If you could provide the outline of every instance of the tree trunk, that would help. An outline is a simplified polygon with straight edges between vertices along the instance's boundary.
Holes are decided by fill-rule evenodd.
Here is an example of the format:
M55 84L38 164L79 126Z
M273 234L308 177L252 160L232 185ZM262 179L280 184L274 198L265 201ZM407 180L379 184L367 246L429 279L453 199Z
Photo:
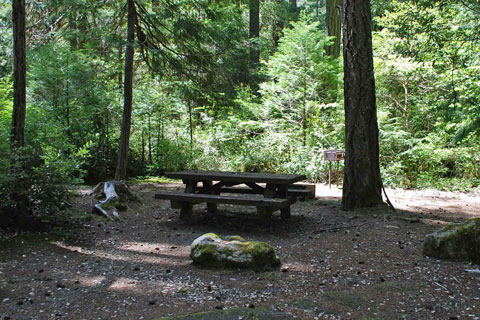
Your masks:
M189 111L188 109L189 117L189 124L190 142L190 152L192 152L193 148L193 101L190 101L189 104Z
M340 10L340 0L327 0L326 5L326 32L327 36L332 37L336 37L332 40L334 41L332 45L326 47L326 54L334 58L338 58L340 54L341 29Z
M284 24L283 17L283 13L282 13L278 15L277 15L273 22L272 29L272 34L273 46L274 48L278 48L279 42L283 35ZM279 9L283 11L284 1L282 0L277 0Z
M115 180L124 180L126 177L129 143L131 127L132 102L133 100L133 72L134 50L134 25L136 12L135 9L135 4L134 0L128 0L128 15L127 38L127 42L125 60L124 89L124 107L120 143L119 148L117 165L115 175Z
M12 118L11 145L12 151L16 148L24 145L24 135L26 111L26 48L25 25L25 0L13 0L12 5L13 34L14 42L14 104Z
M78 36L77 36L79 31L77 22L78 18L77 11L78 10L77 6L73 5L70 10L70 14L68 16L68 27L70 31L70 35L67 35L67 40L69 41L70 45L71 48L78 49L79 45Z
M153 160L152 149L153 148L152 144L152 140L151 131L152 133L151 126L151 116L152 115L148 114L148 150L149 164L151 165L153 164Z
M292 12L295 16L297 9L297 0L289 0L290 6L291 13Z
M250 40L256 40L259 38L260 20L259 16L260 10L260 0L249 0L249 34ZM250 68L254 70L259 62L259 58L260 56L258 48L258 44L256 42L252 44L250 50Z
M142 129L141 134L141 141L142 149L141 156L142 166L145 166L145 130Z
M346 153L342 205L345 210L349 210L359 207L365 207L382 203L381 190L381 180L379 164L379 153L378 130L376 111L375 82L373 64L371 25L371 9L369 0L344 0L343 15L344 63L345 115Z

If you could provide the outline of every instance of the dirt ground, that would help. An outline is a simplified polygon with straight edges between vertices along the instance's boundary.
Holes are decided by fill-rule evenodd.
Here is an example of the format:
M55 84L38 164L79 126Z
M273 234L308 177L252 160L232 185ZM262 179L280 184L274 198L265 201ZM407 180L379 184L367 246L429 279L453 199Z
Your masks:
M422 255L423 238L444 224L480 216L480 193L464 194L433 191L386 190L397 211L374 209L357 212L340 211L341 190L322 185L317 186L317 199L293 204L291 221L282 221L277 216L267 228L253 214L255 208L220 206L221 214L208 215L204 206L195 207L194 223L184 224L179 220L177 210L171 210L167 201L153 199L154 191L180 189L180 184L139 184L131 188L141 199L141 204L132 204L128 212L122 213L123 221L112 222L91 214L85 215L75 232L65 230L51 234L0 234L0 319L158 319L164 317L177 319L480 319L480 273L470 272L480 267L466 262L442 261ZM207 232L242 236L250 240L265 241L273 245L282 262L281 270L259 273L237 270L206 270L192 265L189 255L191 241ZM89 196L78 197L78 208L88 213L93 202Z

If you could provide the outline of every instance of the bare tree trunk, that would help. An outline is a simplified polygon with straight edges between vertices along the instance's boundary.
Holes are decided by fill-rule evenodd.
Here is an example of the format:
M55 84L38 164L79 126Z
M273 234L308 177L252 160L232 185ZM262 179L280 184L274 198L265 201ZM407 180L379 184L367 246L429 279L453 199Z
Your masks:
M297 8L297 0L289 0L290 5L290 9L293 14L296 14Z
M163 141L163 122L161 114L157 114L157 134L156 153L156 161L159 162L160 156L160 145L161 137Z
M12 151L16 148L24 145L24 135L26 111L26 47L25 24L25 0L13 0L12 5L13 34L14 42L14 105L12 117L11 145Z
M327 0L326 5L326 32L327 36L334 37L334 41L332 45L326 47L326 54L331 57L338 58L340 54L341 29L340 11L341 9L340 4L341 6L340 0Z
M141 141L142 149L141 156L142 166L145 166L145 131L146 130L142 129L141 134Z
M381 190L382 183L380 174L379 157L378 129L376 111L375 83L373 64L371 26L371 9L369 0L344 0L343 14L344 54L345 113L346 153L342 205L344 209L349 210L359 207L365 207L382 203Z
M326 25L325 23L326 31L326 35L333 38L333 43L330 45L325 47L325 51L326 55L336 59L340 56L341 27L341 21L340 17L341 7L341 0L326 0ZM339 80L337 76L334 82L325 85L325 89L334 93L331 97L328 102L335 102L338 97L337 91L338 93Z
M124 107L120 143L119 148L117 165L115 175L115 180L124 180L126 177L128 154L131 125L131 120L133 96L133 72L134 50L134 43L135 39L134 28L135 17L136 13L134 0L128 0L128 15L127 38L127 43L125 61L124 88Z
M255 40L259 38L260 22L260 16L259 18L260 10L260 0L249 0L249 36L251 40ZM256 43L252 45L250 51L250 66L253 70L259 62L260 55L259 53L258 46Z
M150 165L153 164L153 160L152 149L153 148L152 143L151 126L151 116L152 115L148 114L148 151L149 163Z
M190 101L189 104L189 111L188 109L189 117L189 124L190 142L190 152L192 152L193 148L193 101Z

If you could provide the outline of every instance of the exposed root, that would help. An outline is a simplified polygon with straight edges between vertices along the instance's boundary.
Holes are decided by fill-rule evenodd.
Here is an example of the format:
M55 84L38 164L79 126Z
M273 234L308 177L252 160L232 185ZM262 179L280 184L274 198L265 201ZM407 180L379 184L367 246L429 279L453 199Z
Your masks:
M89 192L89 195L94 195L98 199L105 197L105 199L94 205L92 211L103 215L112 221L116 219L119 220L121 219L118 211L124 211L128 209L128 201L138 201L138 198L134 195L123 181L110 181L108 182L102 182Z

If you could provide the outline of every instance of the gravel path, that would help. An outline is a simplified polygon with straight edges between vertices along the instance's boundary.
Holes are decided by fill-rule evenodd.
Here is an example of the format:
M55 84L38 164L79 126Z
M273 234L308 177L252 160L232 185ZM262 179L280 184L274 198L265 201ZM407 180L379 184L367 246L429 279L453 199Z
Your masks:
M214 216L206 214L206 208L197 206L194 213L196 221L191 224L180 223L176 210L171 210L168 202L153 199L154 191L178 189L180 185L141 184L133 186L133 190L142 200L141 204L133 204L128 212L123 213L123 221L112 222L88 214L75 231L54 234L18 235L0 240L0 319L151 319L197 312L228 310L235 308L259 309L266 308L286 319L480 319L480 274L466 271L480 267L459 262L440 261L422 255L423 238L443 224L480 216L480 195L424 191L386 190L398 210L397 214L385 209L375 209L352 213L339 210L341 190L321 185L317 186L317 200L297 203L292 206L292 219L286 223L276 218L270 227L262 227L252 210L244 207L220 206L226 213ZM189 245L197 237L208 232L241 235L247 239L265 241L273 245L283 264L281 270L261 273L236 270L205 270L193 266L189 257ZM78 198L78 210L88 212L93 200L86 196Z

